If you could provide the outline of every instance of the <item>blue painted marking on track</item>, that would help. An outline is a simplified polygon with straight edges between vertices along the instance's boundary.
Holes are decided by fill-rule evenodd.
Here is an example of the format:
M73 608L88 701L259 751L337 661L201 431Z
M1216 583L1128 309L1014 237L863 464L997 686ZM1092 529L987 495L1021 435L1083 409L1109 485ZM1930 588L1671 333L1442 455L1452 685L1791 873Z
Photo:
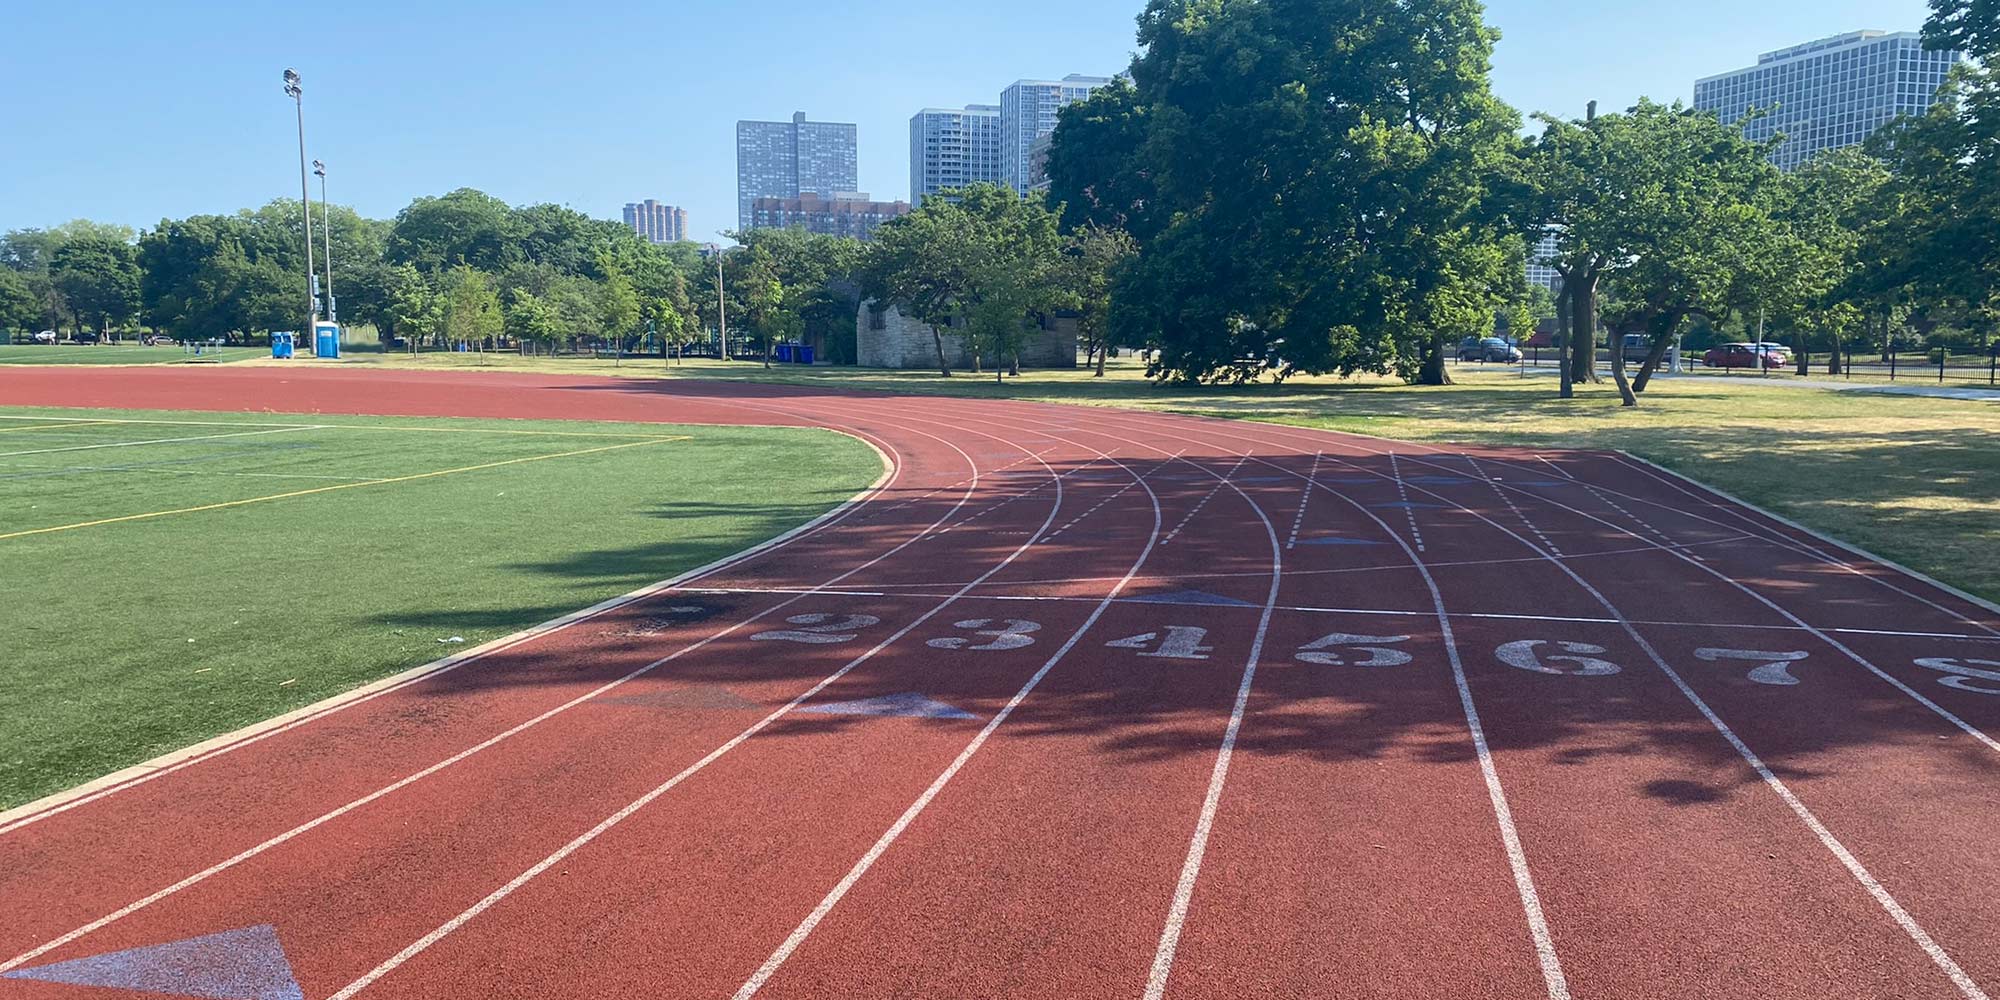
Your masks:
M1363 486L1380 484L1389 481L1383 478L1371 477L1321 477L1317 482L1330 485Z
M1302 540L1297 544L1307 546L1379 546L1387 543L1372 540L1335 536L1323 536L1317 538Z
M1560 481L1537 480L1533 481L1521 481L1506 483L1508 485L1537 488L1549 488L1569 486L1574 484L1568 482Z
M1419 502L1410 502L1400 501L1373 505L1378 508L1387 509L1418 510L1431 510L1448 509L1446 506Z
M950 705L930 699L922 694L912 692L883 696L855 701L831 703L800 708L798 712L837 715L857 715L946 719L976 719L975 715Z
M1477 481L1465 477L1448 475L1424 475L1426 476L1405 477L1404 482L1412 484L1446 486L1471 484Z
M1287 476L1259 476L1241 478L1234 481L1243 484L1255 484L1260 485L1292 482L1293 477Z
M1193 590L1184 590L1169 593L1142 595L1120 599L1125 602L1138 603L1202 606L1257 607L1249 602L1210 593Z
M4 978L117 989L220 1000L305 1000L272 925L262 925L7 972Z

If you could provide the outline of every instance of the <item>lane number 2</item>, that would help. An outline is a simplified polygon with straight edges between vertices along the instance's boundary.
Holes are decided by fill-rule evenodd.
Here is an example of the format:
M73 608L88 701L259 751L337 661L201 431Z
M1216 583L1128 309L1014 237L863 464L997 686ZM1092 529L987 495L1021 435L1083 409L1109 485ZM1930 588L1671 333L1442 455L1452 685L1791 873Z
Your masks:
M1807 660L1810 654L1804 651L1776 652L1704 648L1695 651L1696 658L1706 662L1745 661L1759 663L1749 672L1748 679L1756 683L1773 686L1797 686L1802 682L1789 672L1792 664Z
M880 619L874 616L858 614L839 616L823 613L814 613L789 617L786 622L798 628L760 632L751 637L753 641L779 641L812 644L831 644L851 641L858 637L858 630L880 624Z
M928 645L933 648L955 650L964 649L976 651L1001 651L1021 648L1034 644L1031 634L1040 631L1043 626L1033 621L1007 619L997 624L992 619L974 619L955 623L954 628L973 631L976 637L986 637L989 641L973 645L973 639L964 637L946 637L929 640Z
M1321 638L1305 645L1294 655L1296 660L1311 664L1337 666L1348 665L1365 668L1382 668L1402 666L1411 663L1413 658L1408 652L1391 647L1411 641L1412 636L1370 636L1336 633ZM1368 654L1365 659L1356 656L1363 653Z

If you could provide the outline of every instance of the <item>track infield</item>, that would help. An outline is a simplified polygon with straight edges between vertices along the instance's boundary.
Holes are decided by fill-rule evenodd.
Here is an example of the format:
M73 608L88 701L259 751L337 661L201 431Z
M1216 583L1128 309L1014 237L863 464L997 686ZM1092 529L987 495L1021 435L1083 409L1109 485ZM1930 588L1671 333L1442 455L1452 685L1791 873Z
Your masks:
M100 368L0 377L0 403L487 418L522 415L689 425L825 426L876 444L895 466L883 488L807 531L653 595L117 784L0 818L0 999L108 996L107 989L208 997L1444 997L1983 998L2000 986L2000 613L1617 454L1436 447L1289 428L1034 404L533 375Z

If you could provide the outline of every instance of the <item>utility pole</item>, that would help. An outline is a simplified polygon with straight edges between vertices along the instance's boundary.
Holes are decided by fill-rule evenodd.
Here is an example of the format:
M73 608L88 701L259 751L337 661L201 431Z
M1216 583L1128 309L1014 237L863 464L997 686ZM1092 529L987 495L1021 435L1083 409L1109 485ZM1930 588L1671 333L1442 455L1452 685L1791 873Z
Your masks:
M308 293L308 320L303 336L313 337L318 317L318 304L315 292L316 277L313 256L312 236L302 106L302 79L294 69L287 68L283 75L285 93L295 101L299 144L304 241L306 256L306 286Z
M723 281L723 250L719 245L716 253L717 271L717 283L720 350L721 360L727 361L729 357L727 347L726 306Z
M326 308L326 316L329 322L338 325L337 302L334 291L330 235L330 204L327 197L326 184L326 170L322 161L316 159L312 161L313 171L320 179L322 188L322 233L324 252L325 283L324 288Z

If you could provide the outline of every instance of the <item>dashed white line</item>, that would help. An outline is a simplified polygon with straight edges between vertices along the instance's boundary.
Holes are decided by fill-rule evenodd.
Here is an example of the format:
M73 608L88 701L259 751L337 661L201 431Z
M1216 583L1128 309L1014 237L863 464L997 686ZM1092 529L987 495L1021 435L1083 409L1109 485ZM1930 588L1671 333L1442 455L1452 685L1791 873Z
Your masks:
M1308 481L1302 492L1301 501L1285 547L1288 551L1296 548L1297 542L1314 490L1313 486L1316 481L1317 471L1323 457L1324 451L1315 452L1313 464L1308 474Z

